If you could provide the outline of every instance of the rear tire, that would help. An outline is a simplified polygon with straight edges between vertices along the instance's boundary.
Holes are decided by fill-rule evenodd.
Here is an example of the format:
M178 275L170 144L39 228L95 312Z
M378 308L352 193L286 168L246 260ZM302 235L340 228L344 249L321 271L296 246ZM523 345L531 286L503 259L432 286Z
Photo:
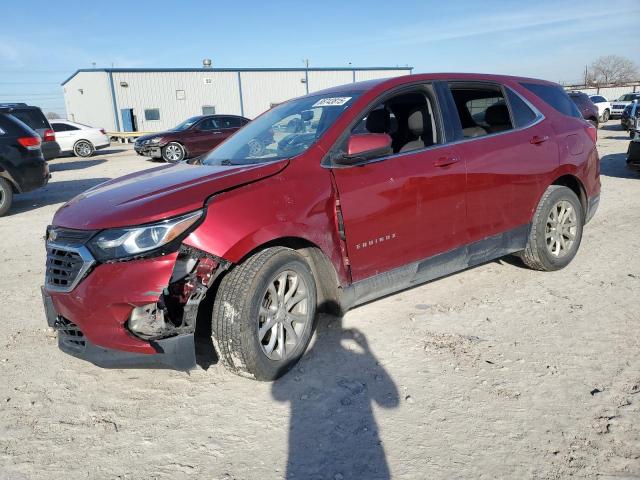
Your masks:
M95 151L94 145L90 142L86 140L80 140L75 143L73 150L75 156L85 158L89 157L93 155Z
M528 240L525 250L520 253L523 262L532 269L546 271L560 270L570 263L577 253L581 240L585 216L580 201L574 192L567 187L556 185L550 185L547 189L541 199L534 215Z
M0 178L0 216L5 215L9 210L11 206L13 197L13 191L12 186L5 178Z
M275 380L293 367L304 353L313 334L316 308L316 285L312 272L303 256L294 250L283 247L274 247L258 252L237 266L222 279L214 301L212 324L213 342L224 365L234 373L264 381Z
M602 118L602 123L606 123L609 119L610 118L610 114L609 110L605 110L603 113Z
M161 149L162 159L169 163L176 163L182 161L185 157L185 152L184 148L180 143L176 142L171 142Z

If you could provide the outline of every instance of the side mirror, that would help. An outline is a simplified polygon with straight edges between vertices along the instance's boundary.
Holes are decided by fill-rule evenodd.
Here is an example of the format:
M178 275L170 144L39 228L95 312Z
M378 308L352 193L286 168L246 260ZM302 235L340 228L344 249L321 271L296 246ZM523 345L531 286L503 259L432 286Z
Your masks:
M343 164L353 164L375 158L391 154L392 150L391 146L392 140L388 134L369 133L367 134L354 134L349 137L348 141L346 154L340 157L337 162Z

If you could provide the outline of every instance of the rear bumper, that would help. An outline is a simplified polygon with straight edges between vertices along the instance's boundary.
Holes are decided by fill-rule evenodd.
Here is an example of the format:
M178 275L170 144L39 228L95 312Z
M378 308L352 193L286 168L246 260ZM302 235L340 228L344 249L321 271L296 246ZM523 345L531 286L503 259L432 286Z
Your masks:
M59 156L61 152L60 145L55 141L42 142L41 147L42 153L45 160L51 160Z
M597 195L592 197L588 200L588 206L585 219L585 224L589 222L592 219L596 212L598 208L600 200L600 194Z
M51 176L48 164L40 156L32 158L24 159L18 168L7 169L16 188L19 193L25 193L41 187L47 184Z

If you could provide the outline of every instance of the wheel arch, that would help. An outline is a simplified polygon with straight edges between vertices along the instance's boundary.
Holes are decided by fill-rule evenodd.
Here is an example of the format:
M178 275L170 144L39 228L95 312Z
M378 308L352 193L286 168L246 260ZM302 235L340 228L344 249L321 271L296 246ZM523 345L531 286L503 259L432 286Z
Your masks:
M572 174L564 174L553 181L550 185L557 185L564 186L572 190L576 195L580 201L583 215L583 220L586 216L588 205L588 201L587 197L586 190L581 180L576 176Z
M92 145L95 150L95 146L91 140L84 138L79 138L81 139L77 139L73 144L73 149L75 149L75 147L78 143L83 141L88 143Z
M293 236L286 236L272 239L257 246L245 254L238 263L244 262L245 260L258 252L271 247L284 247L293 249L303 256L311 268L317 289L317 311L322 312L329 313L338 315L343 313L341 295L341 288L338 274L331 260L319 246L306 238Z
M22 192L18 185L9 173L9 172L5 170L1 165L0 167L0 178L4 179L8 182L11 187L14 194L18 194Z

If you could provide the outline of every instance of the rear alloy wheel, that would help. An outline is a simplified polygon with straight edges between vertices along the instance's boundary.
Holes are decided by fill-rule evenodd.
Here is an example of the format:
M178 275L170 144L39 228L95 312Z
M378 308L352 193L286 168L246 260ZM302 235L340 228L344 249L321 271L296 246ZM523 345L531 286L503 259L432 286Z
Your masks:
M525 250L519 254L526 265L537 270L551 271L563 268L570 263L577 253L581 240L584 222L584 214L582 206L576 194L569 188L557 185L552 185L545 192L535 212L528 241Z
M275 380L293 367L306 350L313 332L316 307L316 285L311 271L304 258L297 251L283 247L272 247L257 253L236 267L222 279L215 298L212 322L213 339L221 359L228 369L240 375L253 377L258 380Z
M606 123L609 120L610 116L610 112L609 110L605 110L603 113L602 118L602 123Z
M185 152L184 147L180 144L176 142L171 142L162 148L162 157L166 162L170 163L174 163L182 161L185 157Z
M91 142L85 140L81 140L76 142L73 149L75 156L84 158L89 157L95 152L95 148Z
M0 178L0 216L5 215L9 210L11 206L12 202L13 194L13 190L11 185L5 178Z

